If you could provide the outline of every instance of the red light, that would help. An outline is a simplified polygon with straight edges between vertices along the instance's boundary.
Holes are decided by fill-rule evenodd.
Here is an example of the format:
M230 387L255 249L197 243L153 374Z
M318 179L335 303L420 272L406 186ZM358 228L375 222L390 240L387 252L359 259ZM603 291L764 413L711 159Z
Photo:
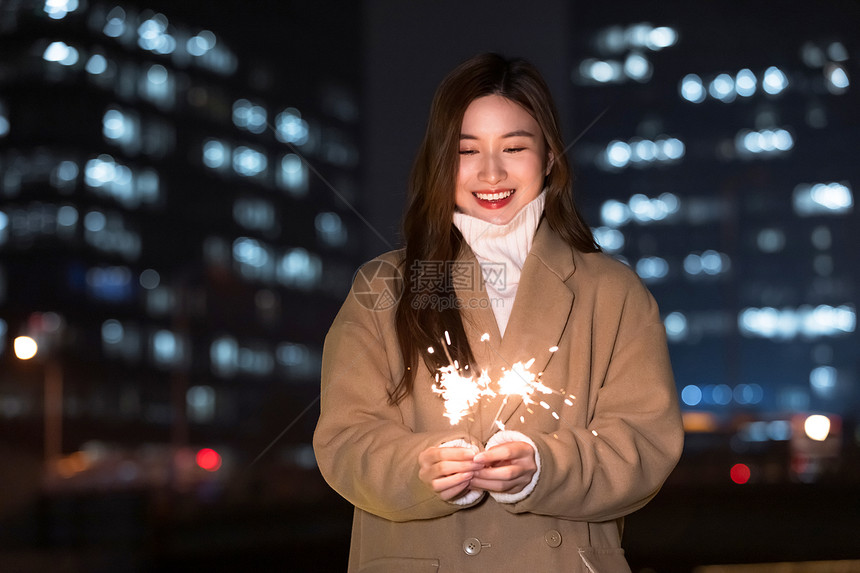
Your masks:
M222 458L216 451L210 448L203 448L198 451L196 455L196 461L199 467L207 471L213 472L219 469L222 464Z
M751 474L750 468L746 465L741 463L738 463L733 466L730 471L730 476L732 481L737 484L744 484L748 482L750 478Z

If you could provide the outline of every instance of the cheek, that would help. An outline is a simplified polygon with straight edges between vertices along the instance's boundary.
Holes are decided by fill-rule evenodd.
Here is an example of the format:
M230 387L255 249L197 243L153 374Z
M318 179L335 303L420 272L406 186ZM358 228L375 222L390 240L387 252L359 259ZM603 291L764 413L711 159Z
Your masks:
M468 178L464 173L462 169L457 172L457 177L455 182L454 199L457 206L461 208L465 206L465 202L468 198L469 194L467 190L467 184Z
M461 162L456 172L456 182L458 186L465 181L465 174L466 170L464 165Z
M470 157L467 157L460 160L458 164L457 175L459 181L466 181L469 177L473 175L475 168L475 163L474 159Z
M522 175L530 180L537 179L543 180L547 173L548 172L547 165L540 157L534 157L532 161L530 161L528 165L523 165Z
M474 174L470 166L469 162L460 162L456 175L455 185L458 192L463 188L468 186L468 185L474 178Z

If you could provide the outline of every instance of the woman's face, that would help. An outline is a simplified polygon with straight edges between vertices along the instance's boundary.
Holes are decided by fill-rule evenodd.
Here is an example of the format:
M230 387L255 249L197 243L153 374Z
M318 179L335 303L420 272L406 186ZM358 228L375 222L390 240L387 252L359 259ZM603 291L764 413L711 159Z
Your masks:
M527 204L536 198L542 190L544 179L551 167L551 158L548 154L541 129L535 119L520 105L501 96L491 95L474 99L465 111L460 135L459 168L455 193L456 206L464 213L494 224L506 224Z

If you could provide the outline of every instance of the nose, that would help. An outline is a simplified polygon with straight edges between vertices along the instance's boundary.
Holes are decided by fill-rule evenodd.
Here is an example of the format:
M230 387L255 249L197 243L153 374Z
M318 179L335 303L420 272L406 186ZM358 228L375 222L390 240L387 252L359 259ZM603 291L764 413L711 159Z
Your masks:
M495 184L505 179L507 175L502 161L494 153L487 153L482 156L482 161L478 175L478 179L491 184Z

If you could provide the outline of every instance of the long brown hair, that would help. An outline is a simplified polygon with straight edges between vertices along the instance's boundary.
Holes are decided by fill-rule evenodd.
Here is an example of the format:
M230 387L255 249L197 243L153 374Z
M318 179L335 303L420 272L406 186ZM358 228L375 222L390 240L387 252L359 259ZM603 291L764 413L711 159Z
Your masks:
M403 270L406 279L396 312L396 329L399 346L406 366L403 376L390 395L390 402L395 405L412 392L417 369L422 360L432 371L449 363L444 352L427 353L426 348L431 347L441 350L441 339L447 331L450 341L446 350L461 368L474 363L474 356L467 339L451 281L449 262L456 260L463 246L463 237L453 223L455 207L454 192L459 165L460 130L466 109L473 100L487 95L500 95L522 106L539 124L553 162L545 181L547 193L544 215L547 224L571 246L583 252L600 250L573 201L571 170L565 154L556 111L549 89L538 71L524 59L508 59L492 53L476 56L464 62L447 75L436 91L431 107L427 128L412 169L408 204L403 223L403 237L406 245ZM444 280L417 280L426 264L445 273Z

